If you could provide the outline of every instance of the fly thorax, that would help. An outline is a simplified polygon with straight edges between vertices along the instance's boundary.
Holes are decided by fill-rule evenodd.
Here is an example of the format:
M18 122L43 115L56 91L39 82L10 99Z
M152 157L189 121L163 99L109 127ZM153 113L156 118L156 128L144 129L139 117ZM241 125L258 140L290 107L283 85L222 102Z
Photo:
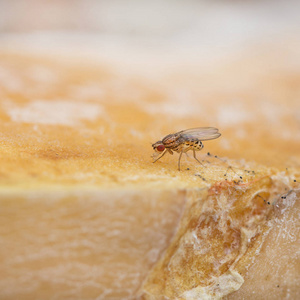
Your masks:
M174 134L169 134L171 135L167 135L162 141L165 146L169 148L171 148L177 145L178 143L179 136L177 136Z

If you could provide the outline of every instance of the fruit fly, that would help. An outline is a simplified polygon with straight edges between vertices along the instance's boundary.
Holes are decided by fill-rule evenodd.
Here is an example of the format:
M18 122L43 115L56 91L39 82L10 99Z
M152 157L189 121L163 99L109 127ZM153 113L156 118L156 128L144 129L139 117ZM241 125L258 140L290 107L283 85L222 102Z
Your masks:
M204 147L201 141L215 139L221 136L217 128L211 127L199 127L185 130L165 136L161 141L157 141L156 143L152 144L153 149L159 154L162 154L152 162L154 163L165 155L167 152L173 155L173 151L180 152L178 162L178 169L180 172L180 162L182 154L192 149L194 158L201 164L201 162L197 159L196 155L196 151L200 151Z

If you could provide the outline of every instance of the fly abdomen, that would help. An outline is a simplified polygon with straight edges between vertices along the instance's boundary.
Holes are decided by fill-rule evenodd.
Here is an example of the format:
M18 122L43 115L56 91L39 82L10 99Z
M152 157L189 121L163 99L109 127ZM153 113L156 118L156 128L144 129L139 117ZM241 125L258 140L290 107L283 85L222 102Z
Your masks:
M202 142L198 140L196 140L195 142L194 140L193 146L195 150L199 151L200 150L204 147Z
M197 151L201 150L203 147L203 145L201 141L199 140L193 140L189 139L191 140L186 140L184 144L186 149L187 148L193 149Z

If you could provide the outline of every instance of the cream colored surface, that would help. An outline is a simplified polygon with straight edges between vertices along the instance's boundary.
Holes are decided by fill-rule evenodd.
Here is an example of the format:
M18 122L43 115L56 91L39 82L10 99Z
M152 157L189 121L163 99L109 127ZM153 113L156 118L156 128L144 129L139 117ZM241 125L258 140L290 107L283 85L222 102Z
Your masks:
M0 54L1 71L0 106L1 138L0 165L0 220L1 226L0 275L1 299L134 299L138 297L153 299L207 299L225 296L235 299L252 297L254 292L265 298L270 295L275 299L296 299L299 295L299 235L296 217L300 170L299 107L299 75L287 61L271 66L284 53L279 49L271 53L267 51L256 54L245 52L243 57L227 60L195 72L195 67L180 67L174 72L164 72L154 78L142 75L143 71L132 70L125 72L124 67L89 59L79 64L81 57L61 57L14 53L11 49ZM196 126L216 126L221 130L222 138L205 142L203 151L197 155L204 161L205 169L190 157L182 158L182 172L177 171L177 156L166 156L153 165L151 161L151 144L169 133ZM226 162L205 155L208 151L222 157ZM229 164L236 167L235 171L227 170ZM208 239L201 227L207 227ZM191 230L190 225L197 226L197 230ZM228 254L232 246L232 260ZM260 278L268 282L262 286ZM206 256L200 251L208 251Z

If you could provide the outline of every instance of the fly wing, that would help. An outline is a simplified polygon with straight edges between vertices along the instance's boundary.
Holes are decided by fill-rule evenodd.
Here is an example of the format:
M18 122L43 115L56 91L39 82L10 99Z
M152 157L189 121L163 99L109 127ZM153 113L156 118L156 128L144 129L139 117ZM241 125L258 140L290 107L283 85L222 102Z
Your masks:
M185 130L178 132L179 135L184 138L189 139L197 139L201 141L206 140L210 140L218 138L218 137L222 135L219 133L217 128L211 127L197 127L199 128L194 128Z

